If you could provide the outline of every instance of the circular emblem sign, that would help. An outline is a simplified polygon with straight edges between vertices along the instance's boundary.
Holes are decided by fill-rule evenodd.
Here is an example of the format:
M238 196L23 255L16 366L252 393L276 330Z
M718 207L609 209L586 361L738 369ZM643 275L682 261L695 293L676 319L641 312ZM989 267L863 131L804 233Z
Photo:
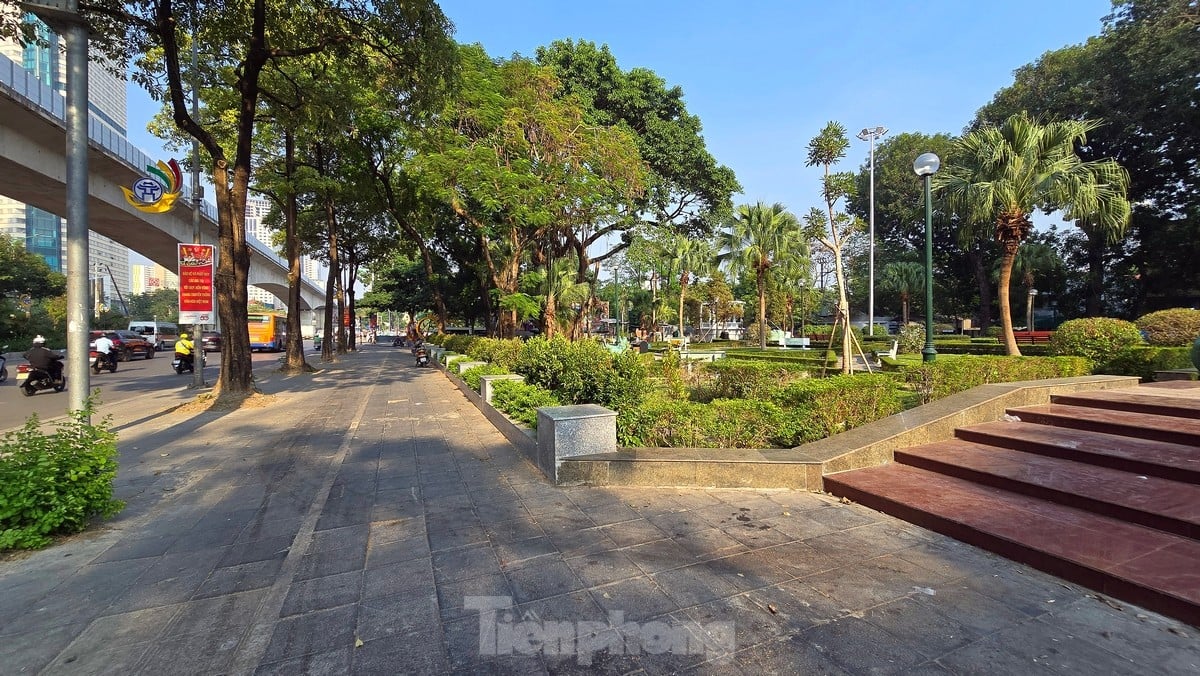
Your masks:
M157 180L147 177L143 177L134 183L133 187L133 191L136 197L144 203L148 204L156 202L162 197L164 191L162 186Z

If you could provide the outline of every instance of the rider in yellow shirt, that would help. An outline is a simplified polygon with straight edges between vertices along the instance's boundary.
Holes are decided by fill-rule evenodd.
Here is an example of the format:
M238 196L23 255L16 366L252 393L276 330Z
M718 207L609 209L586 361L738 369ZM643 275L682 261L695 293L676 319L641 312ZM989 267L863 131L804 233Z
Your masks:
M174 350L177 357L182 361L190 365L194 365L194 345L186 333L181 333L175 343Z

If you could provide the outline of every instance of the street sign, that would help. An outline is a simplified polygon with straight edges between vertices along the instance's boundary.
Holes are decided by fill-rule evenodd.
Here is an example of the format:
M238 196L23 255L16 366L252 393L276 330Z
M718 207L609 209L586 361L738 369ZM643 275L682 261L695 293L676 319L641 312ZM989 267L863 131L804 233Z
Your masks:
M213 281L214 271L214 249L213 245L179 243L178 248L179 298L179 322L185 324L209 324L214 322Z

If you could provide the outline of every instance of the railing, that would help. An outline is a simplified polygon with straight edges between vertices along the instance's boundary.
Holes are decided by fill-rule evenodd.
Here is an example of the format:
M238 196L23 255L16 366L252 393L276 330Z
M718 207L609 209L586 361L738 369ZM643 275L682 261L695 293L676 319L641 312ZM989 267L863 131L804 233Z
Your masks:
M27 108L40 112L60 122L65 130L65 96L42 82L6 56L0 55L0 88L4 89L9 97L25 104ZM135 146L121 133L89 111L88 130L90 140L112 158L121 162L140 175L148 165L154 164L151 158ZM248 245L263 257L274 262L284 269L288 269L287 262L266 244L247 234ZM213 224L218 222L217 210L214 204L206 201L201 203L201 214ZM191 195L191 188L186 183L183 188L183 195ZM190 198L182 203L190 205Z

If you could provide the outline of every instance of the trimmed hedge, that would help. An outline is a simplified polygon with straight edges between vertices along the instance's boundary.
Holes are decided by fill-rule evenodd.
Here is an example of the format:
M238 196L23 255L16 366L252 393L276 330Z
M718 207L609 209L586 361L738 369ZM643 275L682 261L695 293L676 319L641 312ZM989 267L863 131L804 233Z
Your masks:
M537 425L537 409L541 407L561 406L562 402L551 392L540 387L513 380L502 380L495 383L492 404L495 408L505 413L514 420L534 429Z
M1139 318L1134 322L1150 345L1166 347L1190 347L1200 335L1200 310L1184 308L1174 308L1150 313Z
M817 440L889 416L902 410L902 403L897 381L893 376L882 374L860 374L851 376L839 375L826 378L814 378L792 383L774 393L771 400L786 411L786 425L782 431L785 445L792 446Z
M472 367L461 373L460 376L465 383L474 391L479 392L481 385L481 378L486 375L502 375L509 374L510 371L498 365L489 363L479 366Z
M617 441L619 446L630 447L722 448L768 448L781 446L777 432L783 425L783 413L778 406L768 401L737 399L718 399L708 403L653 398L639 406L621 411L618 415Z
M1137 376L1144 381L1152 381L1156 371L1190 368L1192 365L1188 347L1169 347L1139 346L1124 349L1097 365L1093 371L1098 374Z
M955 358L912 365L908 364L900 366L901 377L918 392L922 404L984 384L1033 380L1090 375L1092 371L1092 362L1086 358L1076 357L1032 357L982 356L964 355Z
M473 359L488 362L510 370L515 368L519 361L524 343L518 339L508 339L478 338L469 345L468 353Z
M1088 358L1094 362L1099 362L1126 348L1144 343L1139 329L1131 322L1110 318L1085 318L1067 321L1060 325L1051 337L1049 347L1052 354L1058 356L1076 356Z
M646 369L638 354L631 350L616 354L609 352L606 347L595 341L582 341L572 342L560 337L551 338L535 337L524 343L514 371L525 376L527 383L552 391L563 402L569 404L595 403L617 411L638 405L647 392Z
M724 359L704 365L702 373L712 377L705 383L705 399L766 398L783 384L809 377L807 366L786 361L740 360L732 360Z

